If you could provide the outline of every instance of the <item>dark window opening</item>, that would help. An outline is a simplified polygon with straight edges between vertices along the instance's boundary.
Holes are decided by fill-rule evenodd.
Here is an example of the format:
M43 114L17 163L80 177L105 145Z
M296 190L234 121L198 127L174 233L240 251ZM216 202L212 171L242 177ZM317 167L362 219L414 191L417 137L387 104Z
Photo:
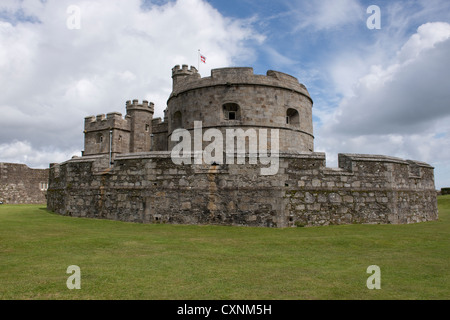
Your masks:
M239 120L240 118L240 108L238 104L234 103L227 103L223 105L224 118L227 120Z
M286 124L295 126L299 126L300 124L300 118L299 113L296 109L290 108L288 108L286 114Z
M182 126L182 115L180 111L178 111L174 113L173 118L173 129L181 128Z

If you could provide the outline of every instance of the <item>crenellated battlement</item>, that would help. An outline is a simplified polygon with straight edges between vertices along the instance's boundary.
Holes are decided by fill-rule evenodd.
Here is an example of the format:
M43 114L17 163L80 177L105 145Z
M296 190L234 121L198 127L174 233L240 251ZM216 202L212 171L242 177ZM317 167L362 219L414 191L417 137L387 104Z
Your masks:
M154 112L154 103L152 102L149 103L147 100L143 100L140 104L138 99L134 99L134 100L131 101L131 100L126 101L126 107L127 111L131 109L144 109L151 112Z
M85 123L100 122L110 120L123 120L123 117L121 113L119 112L113 112L106 114L98 114L97 116L93 116L93 115L85 117Z
M193 66L188 67L188 65L181 65L183 66L176 65L173 69L172 67L172 72L173 88L177 87L179 83L183 83L201 78L200 74L199 74L197 69Z
M172 68L172 76L183 75L183 76L190 75L198 74L198 69L191 65L189 69L188 65L183 64L180 68L180 65L177 65Z
M122 120L123 118L122 114L119 112L111 112L106 115L106 119L108 120L112 119L113 120Z
M278 71L268 70L266 75L262 75L254 74L253 68L249 67L238 67L220 68L211 70L211 76L202 78L195 67L188 68L186 64L181 67L177 65L172 69L173 87L173 91L171 97L175 96L183 92L206 87L240 85L251 85L266 86L280 88L300 93L312 101L312 100L306 88L303 84L299 83L298 79L292 76Z
M91 116L85 117L85 132L96 131L111 129L116 129L129 130L128 120L123 117L121 113L117 112L113 112L106 114L99 114L96 116Z

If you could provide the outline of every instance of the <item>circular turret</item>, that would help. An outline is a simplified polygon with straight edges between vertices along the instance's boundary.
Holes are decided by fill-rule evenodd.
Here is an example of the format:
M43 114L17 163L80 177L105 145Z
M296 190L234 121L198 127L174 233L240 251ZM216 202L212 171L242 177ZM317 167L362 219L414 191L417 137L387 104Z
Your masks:
M151 150L151 142L152 122L154 111L154 103L143 100L142 104L139 104L139 100L135 99L134 100L126 102L126 118L130 120L130 136L129 149L131 153L136 152L145 152Z
M177 142L170 142L170 136L175 129L182 128L189 130L194 130L194 121L202 121L202 126L204 130L211 128L219 129L225 134L227 128L257 129L279 130L279 144L280 152L295 153L312 152L314 148L312 118L312 100L305 86L301 84L295 77L280 72L269 70L266 75L255 75L252 68L224 68L211 70L211 77L201 78L196 69L181 68L177 66L172 69L173 83L173 90L167 104L169 151Z

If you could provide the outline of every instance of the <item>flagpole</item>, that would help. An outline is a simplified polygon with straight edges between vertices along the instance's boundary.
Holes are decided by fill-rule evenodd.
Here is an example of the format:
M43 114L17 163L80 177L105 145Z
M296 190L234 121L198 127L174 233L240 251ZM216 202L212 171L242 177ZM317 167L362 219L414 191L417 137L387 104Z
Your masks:
M198 49L198 72L200 72L200 49Z

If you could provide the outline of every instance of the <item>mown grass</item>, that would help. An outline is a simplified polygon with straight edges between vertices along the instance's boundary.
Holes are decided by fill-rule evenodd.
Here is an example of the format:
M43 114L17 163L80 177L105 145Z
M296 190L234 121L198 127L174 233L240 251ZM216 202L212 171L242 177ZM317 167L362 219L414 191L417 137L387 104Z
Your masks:
M181 299L185 300L208 299L448 299L450 295L450 274L448 270L450 259L450 196L439 196L439 221L407 225L351 225L305 228L272 229L266 228L207 226L155 225L65 217L47 211L43 205L0 205L0 299ZM66 286L66 270L71 264L81 267L81 290L69 290ZM368 290L366 280L371 275L365 272L369 265L378 265L381 269L381 290Z

